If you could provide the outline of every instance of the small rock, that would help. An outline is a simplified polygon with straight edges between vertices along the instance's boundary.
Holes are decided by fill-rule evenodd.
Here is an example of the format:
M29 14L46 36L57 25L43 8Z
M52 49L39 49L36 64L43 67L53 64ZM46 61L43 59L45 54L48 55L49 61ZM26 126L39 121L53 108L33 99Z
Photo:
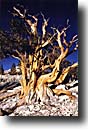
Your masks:
M34 106L34 110L33 108L34 111L39 111L40 110L40 106L38 105Z
M62 102L66 100L67 98L69 101L69 97L66 95L61 95L63 96L59 96L59 102Z
M34 105L29 105L29 110L32 111L34 107Z
M46 110L40 110L40 111L43 115L44 116L49 116L50 115L50 111Z
M47 110L51 111L52 107L50 105L46 105L45 108Z

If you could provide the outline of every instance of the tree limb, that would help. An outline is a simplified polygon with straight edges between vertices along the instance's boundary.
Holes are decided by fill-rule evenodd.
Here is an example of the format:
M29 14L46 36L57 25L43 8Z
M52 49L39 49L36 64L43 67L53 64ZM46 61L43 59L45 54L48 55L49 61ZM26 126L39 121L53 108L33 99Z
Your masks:
M43 32L42 37L43 38L44 38L46 34L46 28L48 25L49 18L48 17L47 21L42 13L41 14L43 18L44 24L43 22L42 29L42 34ZM43 44L43 41L42 42Z
M59 78L56 80L55 85L57 85L63 82L65 78L69 72L70 71L74 68L78 66L78 63L74 63L73 65L68 67L64 69L63 70Z
M16 13L13 13L15 17L16 14L16 16L20 16L20 18L24 19L26 23L30 26L31 30L31 31L35 36L37 33L37 26L38 20L35 16L29 15L36 21L33 23L30 21L32 20L26 19L25 15L20 12L20 10L15 7L12 8L16 11Z
M54 34L52 34L54 35L42 44L42 47L44 47L51 43L52 39L55 37L56 33Z

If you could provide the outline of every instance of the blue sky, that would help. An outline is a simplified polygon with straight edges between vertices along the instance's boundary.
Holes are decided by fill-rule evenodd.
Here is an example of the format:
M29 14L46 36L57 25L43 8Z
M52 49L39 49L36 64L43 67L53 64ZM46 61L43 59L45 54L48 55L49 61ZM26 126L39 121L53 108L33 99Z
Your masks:
M70 39L73 35L78 34L78 21L77 17L78 13L77 10L78 12L78 1L76 0L0 0L0 28L1 28L5 30L9 30L9 22L12 17L12 15L7 11L11 11L13 6L19 4L24 5L25 8L29 9L30 14L36 14L42 11L43 13L44 15L45 13L46 18L50 17L50 23L49 21L50 26L55 25L53 26L57 26L55 27L62 25L63 27L66 23L67 18L68 19L70 20L70 24L71 26L69 30L68 31L68 39ZM1 61L0 60L0 64L3 64L4 68L5 69L9 69L14 61L17 65L17 60L16 60L12 58L8 58L10 59L5 59ZM67 58L71 61L77 61L78 59L78 54L77 52Z
M1 60L0 61L0 65L3 65L3 67L6 71L7 70L11 68L13 63L15 63L15 65L19 65L18 64L19 61L17 59L10 57L6 58L5 58Z

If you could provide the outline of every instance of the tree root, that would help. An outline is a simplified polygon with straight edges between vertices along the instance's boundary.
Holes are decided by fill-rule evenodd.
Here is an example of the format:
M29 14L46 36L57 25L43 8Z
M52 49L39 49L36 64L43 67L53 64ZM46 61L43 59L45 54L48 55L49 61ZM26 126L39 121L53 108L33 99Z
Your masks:
M69 98L73 100L77 98L73 95L71 94L73 93L67 90L59 89L52 89L55 94L59 96L59 95L64 94L68 96L69 96Z

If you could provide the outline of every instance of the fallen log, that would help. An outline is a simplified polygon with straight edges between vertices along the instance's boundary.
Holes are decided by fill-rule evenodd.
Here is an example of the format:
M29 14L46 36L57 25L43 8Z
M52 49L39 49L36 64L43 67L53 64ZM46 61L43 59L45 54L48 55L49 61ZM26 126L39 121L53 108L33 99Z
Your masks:
M56 95L60 96L58 95L64 94L68 96L69 96L69 98L73 100L77 98L73 95L71 94L73 93L67 90L59 89L53 89L53 91Z
M0 93L0 101L1 101L6 98L16 95L21 92L21 89L17 90L13 91L15 92L10 92Z
M16 82L15 82L8 84L8 86L5 85L5 84L2 86L0 86L2 89L0 90L0 94L7 91L8 90L10 90L20 85L20 83Z

